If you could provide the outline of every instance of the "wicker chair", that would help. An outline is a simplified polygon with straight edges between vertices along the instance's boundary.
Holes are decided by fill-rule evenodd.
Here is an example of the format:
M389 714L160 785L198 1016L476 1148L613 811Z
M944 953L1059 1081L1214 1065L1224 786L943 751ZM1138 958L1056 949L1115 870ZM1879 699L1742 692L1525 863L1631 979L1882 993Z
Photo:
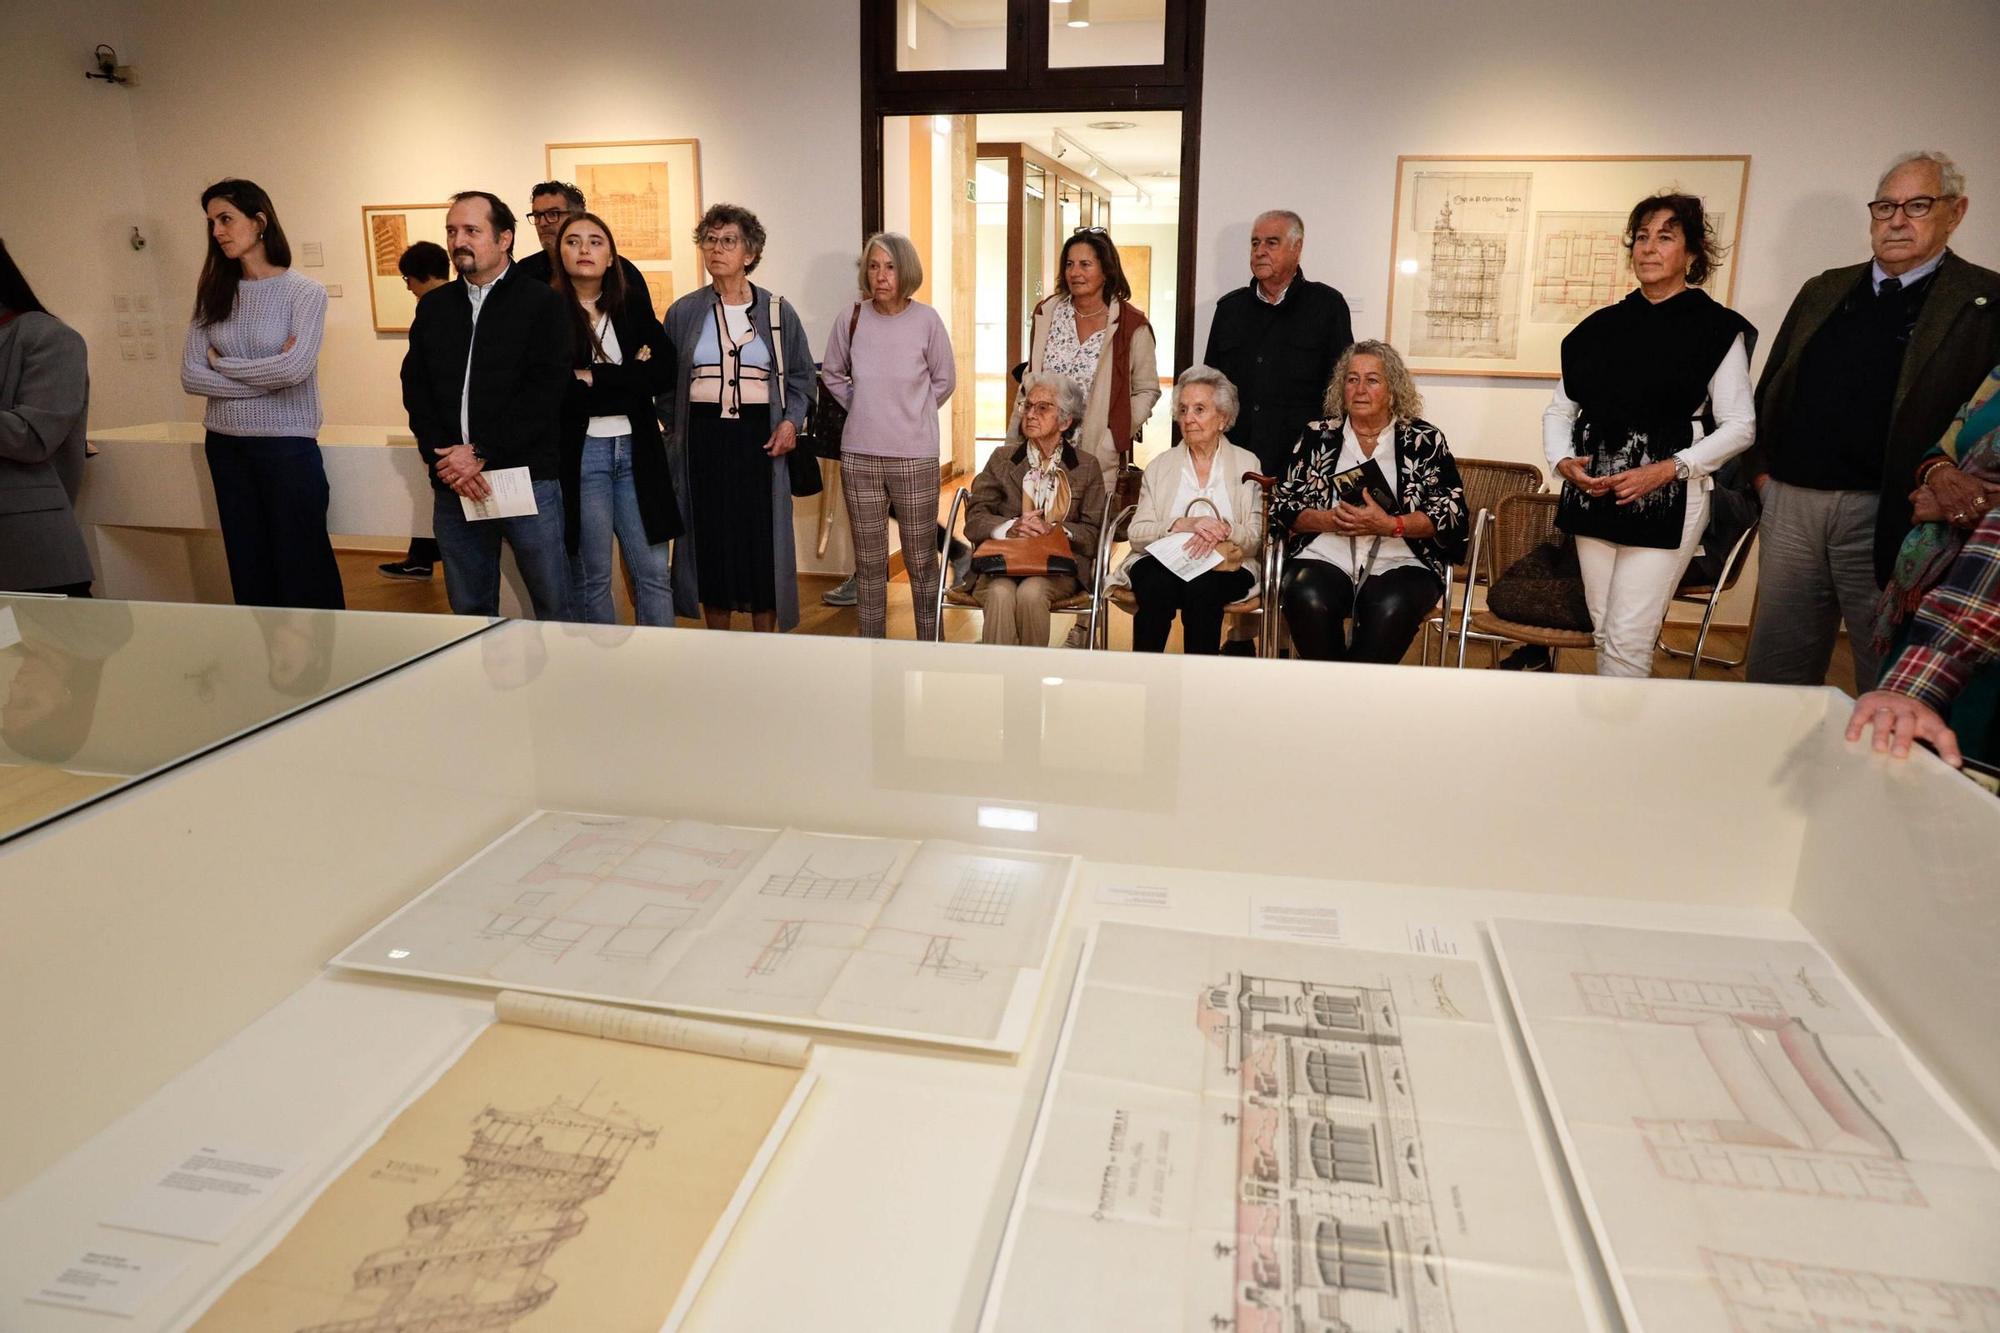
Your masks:
M1502 499L1494 511L1481 513L1473 534L1468 564L1477 569L1483 554L1492 561L1491 567L1503 571L1544 541L1553 530L1559 496L1550 493L1515 494ZM1594 649L1594 639L1589 632L1532 625L1503 618L1489 611L1472 612L1469 597L1461 609L1457 666L1464 668L1468 636L1491 642L1510 642L1548 647L1554 657L1564 648Z
M1535 493L1541 489L1543 479L1540 470L1530 464L1462 458L1456 460L1464 488L1466 510L1476 525L1481 514L1496 510L1502 499L1510 495ZM1466 559L1450 569L1440 610L1427 621L1420 632L1420 662L1429 665L1433 635L1437 640L1439 665L1447 661L1451 637L1460 631L1452 627L1453 585L1460 587L1460 596L1468 605L1476 587L1489 585L1505 565L1495 565L1490 558L1475 568L1469 551Z
M1103 593L1110 569L1111 527L1113 497L1106 493L1099 540L1092 566L1080 572L1078 592L1051 605L1051 613L1072 615L1085 630L1085 647L1102 647L1104 632L1102 625ZM983 608L971 591L953 586L948 567L940 572L937 599L939 638L943 640L944 611L951 610L983 614ZM963 516L969 502L969 487L955 493L946 521L946 530L953 537L963 541Z
M1282 624L1275 611L1284 562L1283 542L1271 530L1269 516L1271 495L1278 478L1258 473L1244 473L1241 480L1257 482L1260 494L1260 516L1264 537L1251 593L1225 607L1225 623L1233 616L1256 617L1259 622L1255 643L1257 656L1276 657ZM1106 597L1108 602L1129 614L1136 613L1137 602L1129 584L1109 588ZM1129 505L1119 514L1116 531L1123 534L1137 508ZM1108 647L1108 626L1108 622L1099 628L1098 648Z
M1670 657L1689 660L1688 679L1695 679L1702 664L1731 669L1741 667L1747 658L1747 651L1734 659L1704 655L1705 646L1716 610L1723 595L1736 586L1753 547L1758 524L1754 521L1731 548L1722 567L1723 578L1717 585L1684 584L1676 590L1672 600L1704 607L1694 649L1690 651L1675 648L1666 642L1664 622L1656 646ZM1749 628L1754 627L1755 607L1753 603L1750 627L1746 627L1746 646Z

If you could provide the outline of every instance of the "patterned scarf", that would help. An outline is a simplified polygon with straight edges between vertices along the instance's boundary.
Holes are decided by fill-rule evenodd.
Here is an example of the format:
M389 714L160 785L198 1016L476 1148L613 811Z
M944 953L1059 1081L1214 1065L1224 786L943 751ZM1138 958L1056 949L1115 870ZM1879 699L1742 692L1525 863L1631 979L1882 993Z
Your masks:
M1904 623L1914 614L1925 595L1945 577L1964 546L1967 533L1946 520L1915 524L1900 549L1889 580L1877 604L1873 639L1876 652L1885 659ZM2000 368L1996 366L1962 410L1939 444L1942 451L1958 468L1984 483L2000 483Z
M1062 448L1060 444L1045 460L1037 447L1029 442L1028 449L1030 465L1022 480L1024 512L1040 512L1049 522L1060 523L1066 517L1070 506L1071 490L1067 472L1062 463Z

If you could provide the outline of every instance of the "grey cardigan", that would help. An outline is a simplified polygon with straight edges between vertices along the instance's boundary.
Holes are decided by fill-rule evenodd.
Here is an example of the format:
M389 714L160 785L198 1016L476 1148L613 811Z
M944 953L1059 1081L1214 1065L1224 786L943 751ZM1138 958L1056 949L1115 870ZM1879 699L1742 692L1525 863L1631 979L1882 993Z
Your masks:
M690 484L688 461L688 410L693 351L704 323L712 319L720 298L712 283L676 299L662 321L679 363L669 390L654 400L657 412L666 429L666 452L686 531L674 544L672 571L674 602L687 615L698 603L693 511L703 500ZM790 630L798 625L797 568L789 468L776 459L771 469L776 610L779 629ZM794 305L788 299L781 304L780 334L783 343L784 387L783 420L790 420L801 433L815 392L816 372L804 326ZM750 315L753 330L774 353L770 317L771 293L753 284Z
M82 336L49 314L26 313L0 326L0 590L36 590L92 581L90 557L72 507L82 478L88 405L88 355Z

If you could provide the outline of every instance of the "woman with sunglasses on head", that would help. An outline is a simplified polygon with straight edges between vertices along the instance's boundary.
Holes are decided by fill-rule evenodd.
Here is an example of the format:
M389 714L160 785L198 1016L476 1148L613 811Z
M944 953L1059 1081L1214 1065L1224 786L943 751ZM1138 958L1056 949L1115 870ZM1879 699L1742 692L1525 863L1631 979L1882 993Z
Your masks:
M678 298L666 313L665 330L682 363L657 405L669 427L667 451L687 533L674 544L674 601L685 611L699 602L708 629L729 629L734 612L748 612L755 632L790 630L799 622L790 472L782 457L794 449L814 392L815 367L802 323L791 303L753 284L749 277L764 257L766 232L753 212L735 204L717 204L706 210L694 234L712 283Z
M345 607L341 580L325 524L330 493L316 436L323 420L315 375L328 298L323 286L290 270L291 250L268 193L251 181L228 178L211 186L201 196L208 229L207 250L180 374L184 391L207 397L205 446L235 599L238 604L333 609Z
M669 568L669 543L684 531L653 400L668 389L677 368L675 353L652 309L648 292L627 284L611 229L598 215L584 212L570 216L558 230L553 283L571 320L573 381L563 407L562 472L566 536L570 553L572 615L587 623L612 624L616 621L612 591L613 535L632 579L635 620L640 626L672 626L675 615Z
M87 349L81 335L47 312L0 242L0 590L89 595L92 572L88 550L71 506L84 469L88 390Z
M1061 262L1063 290L1037 304L1033 316L1026 370L1066 375L1085 387L1088 403L1077 433L1077 446L1097 459L1109 484L1130 456L1137 435L1160 396L1155 335L1142 310L1131 302L1131 289L1115 245L1102 227L1078 231L1064 245Z

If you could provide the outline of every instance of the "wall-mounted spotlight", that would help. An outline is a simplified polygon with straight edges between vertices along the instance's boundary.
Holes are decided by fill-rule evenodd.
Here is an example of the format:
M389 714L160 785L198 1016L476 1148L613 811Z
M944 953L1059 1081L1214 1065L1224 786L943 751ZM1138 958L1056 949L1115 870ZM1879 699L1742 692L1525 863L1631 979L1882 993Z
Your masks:
M1066 27L1074 28L1086 28L1090 26L1090 0L1071 0L1065 20Z
M98 44L93 53L94 69L85 71L86 80L101 80L109 85L136 86L138 73L134 67L120 64L115 49L107 44Z

